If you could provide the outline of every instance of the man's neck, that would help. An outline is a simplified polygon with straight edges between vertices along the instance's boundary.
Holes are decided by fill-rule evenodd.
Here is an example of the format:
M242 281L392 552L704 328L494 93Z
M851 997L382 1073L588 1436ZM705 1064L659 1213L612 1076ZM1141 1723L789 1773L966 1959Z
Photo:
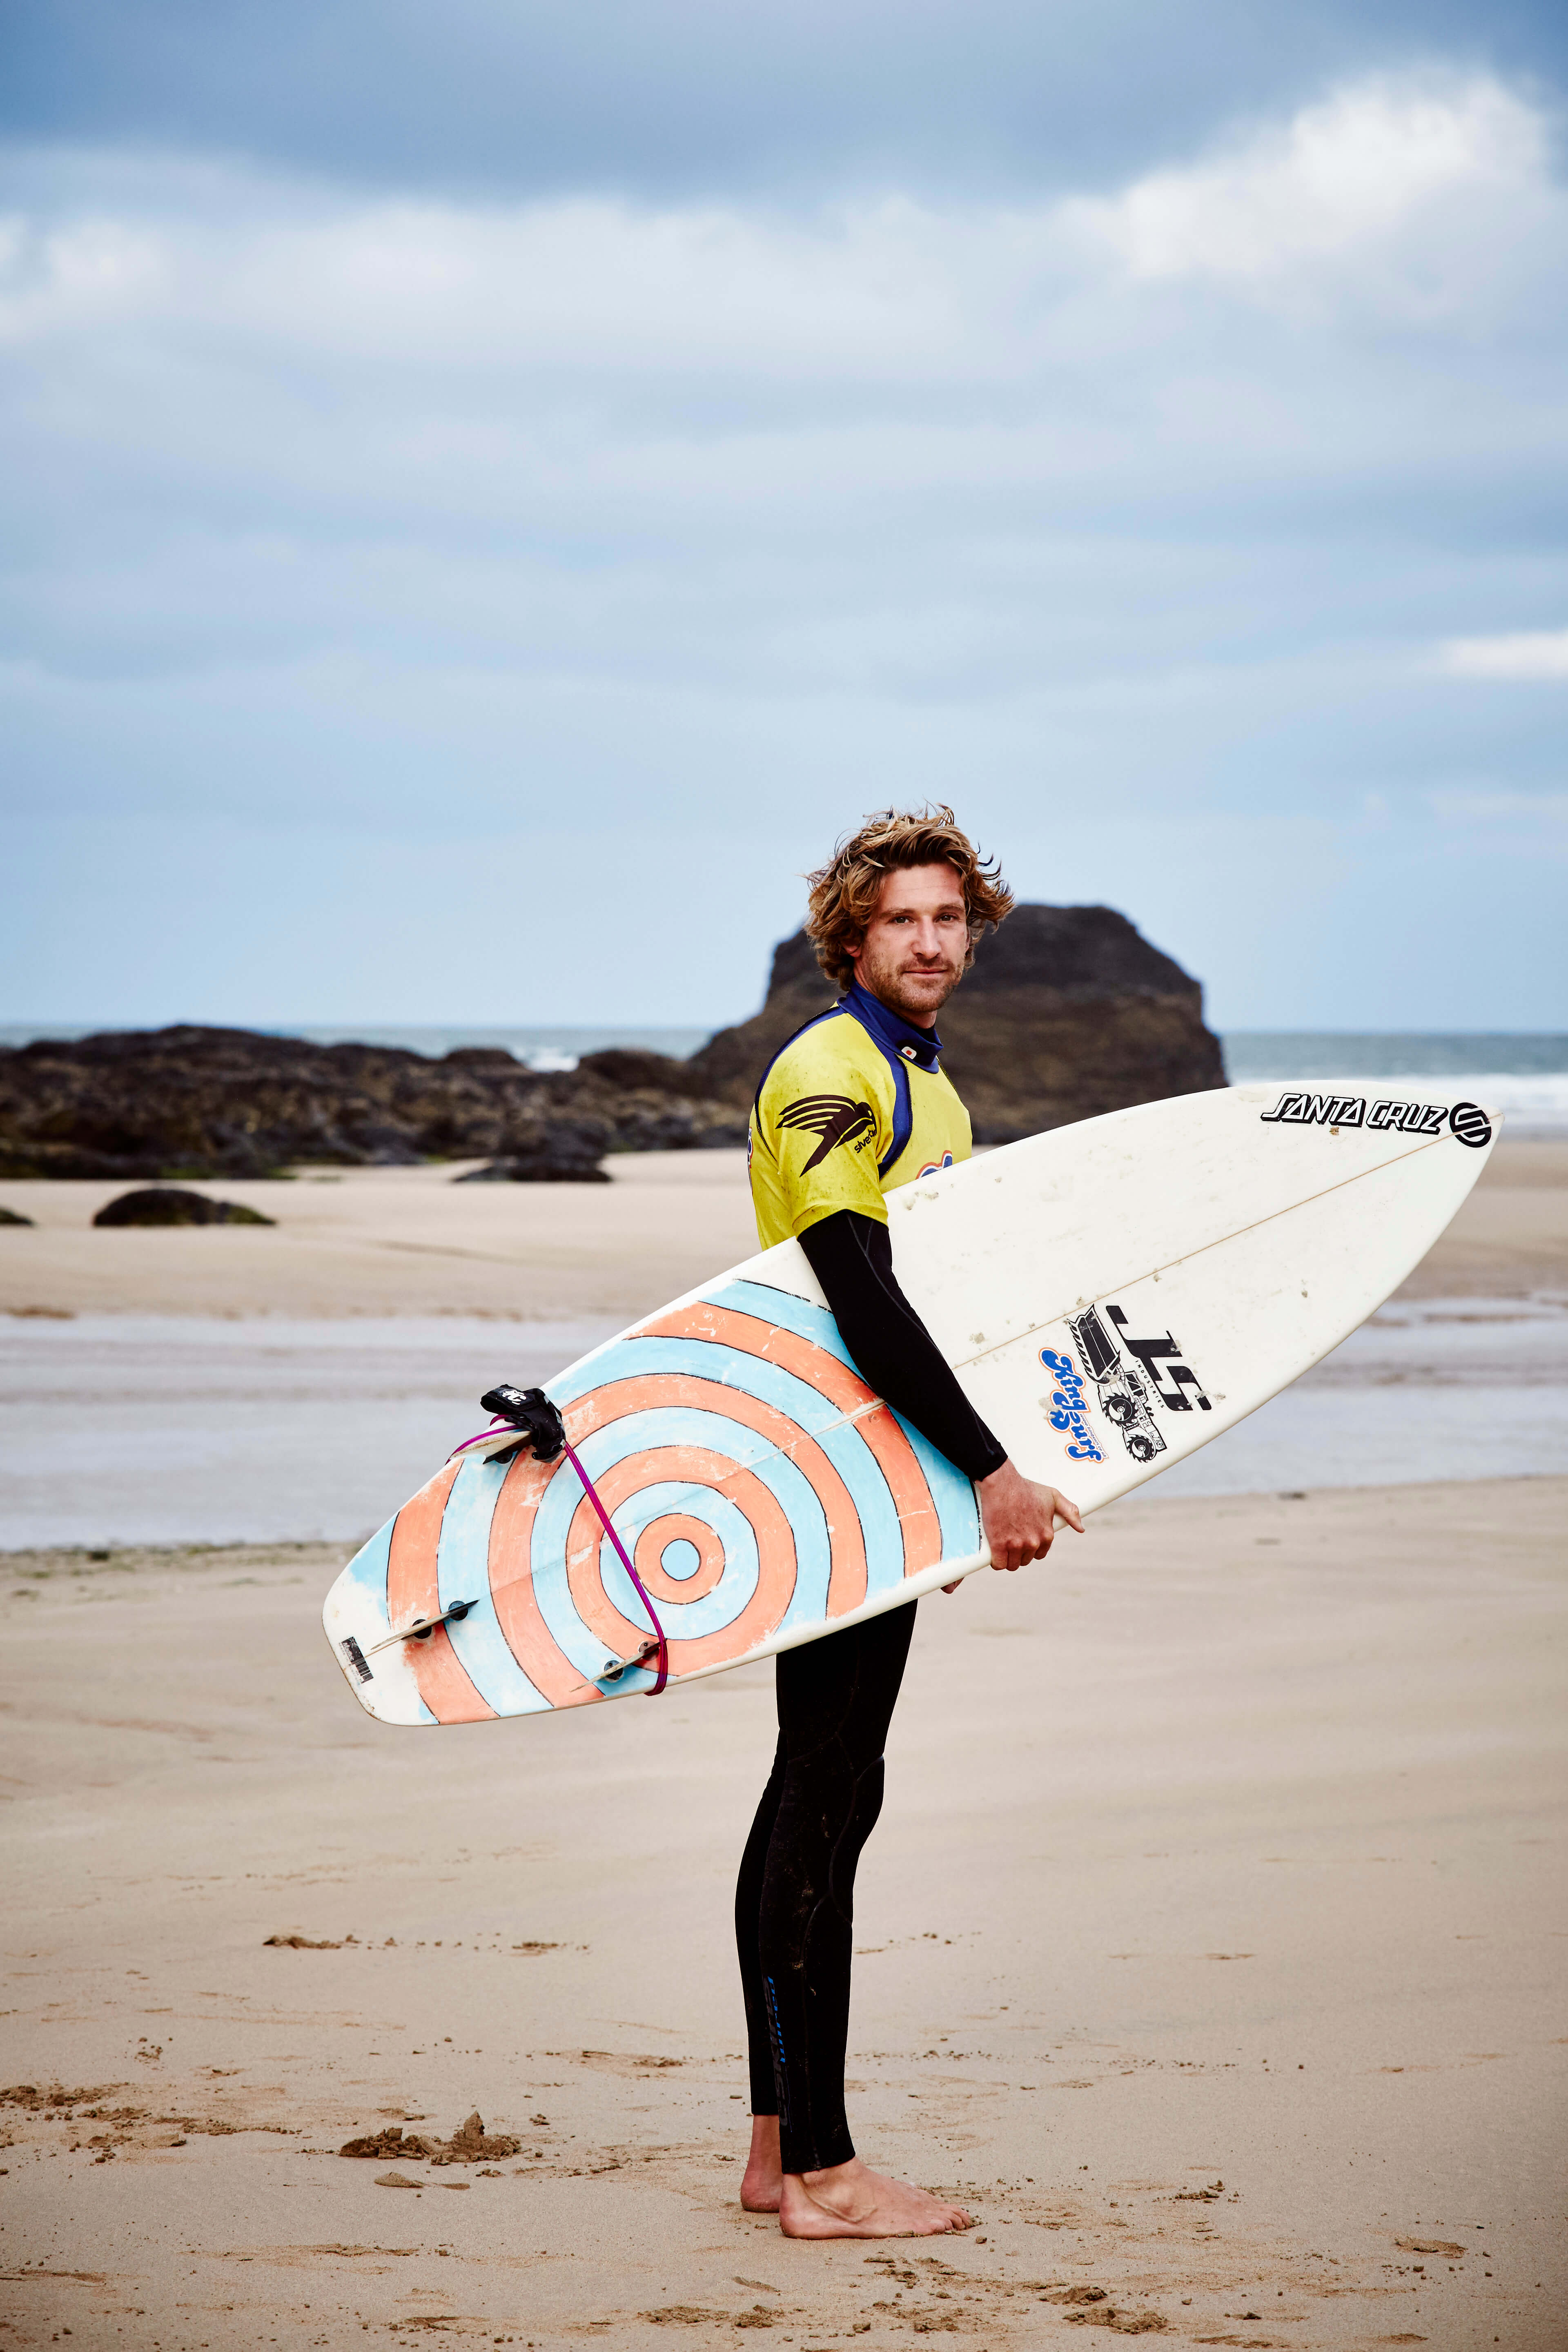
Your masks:
M854 985L893 1017L928 1036L935 1031L935 1013L921 1017L886 999L857 975Z
M846 1001L848 1007L887 1052L928 1071L936 1070L942 1043L932 1023L921 1024L885 1001L858 978Z

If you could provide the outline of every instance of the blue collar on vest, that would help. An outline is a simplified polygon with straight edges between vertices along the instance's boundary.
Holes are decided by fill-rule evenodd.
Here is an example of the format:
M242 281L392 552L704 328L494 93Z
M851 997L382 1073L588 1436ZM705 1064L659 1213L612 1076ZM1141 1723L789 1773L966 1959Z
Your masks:
M889 1057L910 1063L929 1073L937 1070L942 1043L934 1028L921 1029L887 1006L857 980L851 983L842 1001L845 1007L859 1020Z

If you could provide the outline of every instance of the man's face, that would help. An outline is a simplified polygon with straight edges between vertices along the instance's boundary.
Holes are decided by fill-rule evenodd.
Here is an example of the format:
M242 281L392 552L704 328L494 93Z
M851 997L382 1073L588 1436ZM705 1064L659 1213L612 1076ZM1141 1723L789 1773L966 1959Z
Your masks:
M963 886L955 869L944 862L908 868L886 876L860 946L850 951L860 982L884 1003L917 1025L927 1027L959 982L970 944Z

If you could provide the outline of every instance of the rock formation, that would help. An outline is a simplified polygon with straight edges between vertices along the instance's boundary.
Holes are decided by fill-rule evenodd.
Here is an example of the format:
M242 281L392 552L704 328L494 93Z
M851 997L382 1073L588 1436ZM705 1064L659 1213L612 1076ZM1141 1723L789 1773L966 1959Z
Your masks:
M609 1176L601 1164L612 1143L613 1132L607 1120L590 1117L535 1120L531 1133L515 1133L509 1154L454 1180L464 1183L494 1181L537 1182L571 1181L609 1182Z
M96 1228L139 1227L150 1228L221 1224L274 1225L276 1221L249 1207L174 1187L151 1187L121 1194L100 1209L91 1222Z
M429 1158L520 1160L551 1153L547 1133L560 1120L601 1124L608 1150L683 1149L745 1142L745 1121L704 1076L665 1056L618 1050L586 1055L575 1071L542 1076L499 1048L459 1048L438 1060L403 1049L347 1044L327 1046L244 1031L181 1025L150 1033L117 1032L72 1042L42 1040L0 1055L0 1177L258 1177L294 1164L401 1165Z
M997 1143L1140 1102L1226 1085L1220 1045L1203 1023L1201 985L1141 936L1128 919L1107 908L1023 905L979 944L973 966L939 1017L945 1066L971 1111L977 1142ZM836 992L820 971L811 943L801 931L776 949L765 1005L751 1021L719 1033L691 1058L690 1070L738 1106L749 1099L771 1055L796 1027L832 1003Z
M605 1153L743 1145L751 1095L770 1056L794 1029L834 1000L804 933L779 946L764 1007L752 1020L719 1033L688 1062L625 1047L587 1055L572 1073L537 1075L500 1048L458 1048L438 1060L398 1048L347 1044L330 1046L237 1030L182 1026L0 1049L0 1177L158 1178L257 1177L298 1164L396 1165L429 1159L483 1159L490 1181L583 1181ZM974 967L940 1017L946 1066L971 1109L977 1141L998 1142L1137 1102L1225 1084L1219 1045L1203 1024L1201 987L1110 908L1024 906L980 946Z

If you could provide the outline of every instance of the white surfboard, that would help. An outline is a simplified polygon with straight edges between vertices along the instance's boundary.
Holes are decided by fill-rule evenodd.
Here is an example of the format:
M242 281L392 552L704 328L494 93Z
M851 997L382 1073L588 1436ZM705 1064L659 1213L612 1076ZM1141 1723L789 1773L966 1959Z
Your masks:
M887 1195L896 1274L973 1402L1024 1472L1096 1510L1179 1461L1267 1402L1342 1341L1394 1291L1442 1233L1486 1164L1500 1115L1429 1088L1352 1081L1238 1087L1127 1109L991 1151ZM970 1483L859 1381L798 1244L763 1252L605 1343L547 1387L661 1618L674 1684L759 1658L913 1599L989 1564ZM324 1628L346 1678L369 1712L386 1721L426 1725L547 1711L650 1689L647 1615L566 1457L541 1465L505 1431L446 1465L345 1568L326 1599ZM504 1361L480 1368L476 1389L506 1376ZM462 1616L412 1636L457 1603Z

